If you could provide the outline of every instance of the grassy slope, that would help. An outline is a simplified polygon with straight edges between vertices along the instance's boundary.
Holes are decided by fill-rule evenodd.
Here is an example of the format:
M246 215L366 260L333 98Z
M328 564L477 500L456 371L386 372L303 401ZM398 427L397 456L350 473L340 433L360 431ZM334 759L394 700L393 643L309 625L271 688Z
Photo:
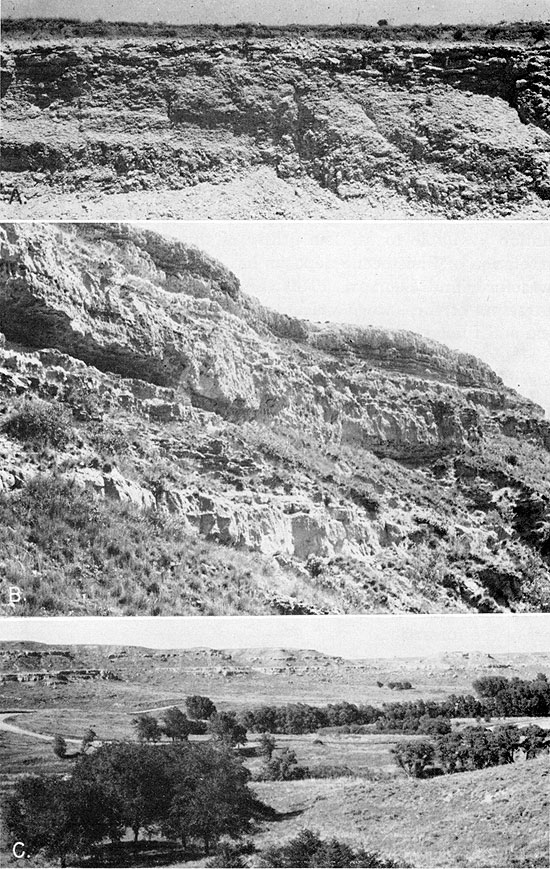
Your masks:
M270 826L259 839L258 844L274 843L291 837L305 826L317 830L324 836L340 836L352 843L364 845L417 866L492 866L548 866L548 814L550 802L548 792L549 758L545 757L530 762L425 781L370 782L351 780L259 784L255 786L258 796L281 811L297 814Z
M455 539L454 523L466 525L480 495L487 500L497 485L490 480L499 475L517 485L524 483L546 496L550 488L550 460L547 453L513 438L489 438L469 461L479 478L450 487L423 472L348 446L337 457L313 439L250 425L243 431L226 423L223 434L229 458L251 459L252 469L241 478L247 488L269 495L276 475L278 489L310 496L321 489L333 500L347 499L351 488L376 500L397 497L403 509L421 517L429 514L444 531L444 539L423 525L423 539L412 548L407 540L382 550L380 557L367 564L350 558L334 557L321 577L310 577L307 572L255 553L238 551L189 534L178 520L139 514L135 509L110 502L92 507L89 497L55 491L38 502L32 492L11 499L0 496L0 523L6 531L0 544L0 571L7 582L23 588L27 602L18 615L102 615L191 614L212 615L273 612L271 595L300 601L313 611L466 611L470 605L457 595L455 581L489 557L508 570L506 547L496 557L484 547L472 528L471 545ZM46 474L53 467L68 472L80 463L79 438L99 462L114 461L126 477L153 486L167 478L183 488L208 479L221 493L235 484L225 471L207 466L208 439L198 430L166 430L168 451L159 457L144 420L111 417L93 427L75 423L73 442L64 453L41 452L32 444L21 444L25 461ZM507 548L522 578L523 608L545 610L550 604L545 567L529 547L512 539ZM506 535L507 519L493 509L490 521ZM200 445L196 456L186 463L177 454ZM505 459L512 453L517 459L513 468ZM128 441L138 436L139 446Z

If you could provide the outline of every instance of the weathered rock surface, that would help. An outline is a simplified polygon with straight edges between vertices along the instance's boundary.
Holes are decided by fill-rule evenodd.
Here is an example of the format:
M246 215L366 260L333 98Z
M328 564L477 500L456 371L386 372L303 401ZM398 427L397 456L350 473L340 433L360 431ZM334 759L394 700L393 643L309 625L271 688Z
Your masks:
M242 183L241 200L236 195L233 216L264 216L256 170L264 166L294 191L303 193L303 217L343 203L342 217L388 211L457 217L547 213L550 196L550 49L547 41L529 45L509 43L381 42L353 39L279 39L241 40L101 41L84 38L74 43L19 44L16 40L5 45L2 157L5 186L16 184L31 199L34 212L54 193L73 217L80 199L94 210L89 194L107 199L115 193L134 198L125 211L124 197L117 198L120 216L144 217L159 213L158 195L212 183L229 187L236 178ZM283 198L281 216L296 216L296 205ZM319 200L308 184L312 179L328 195ZM167 195L165 212L178 205ZM254 185L254 196L247 196L246 183ZM157 205L147 195L147 191L156 191Z
M93 496L178 520L185 532L274 561L278 577L295 575L315 591L317 603L301 601L275 587L263 606L278 612L309 612L322 601L327 610L546 609L550 601L548 522L550 498L550 427L541 409L506 386L483 362L411 333L301 322L267 310L241 292L237 278L198 250L142 230L116 225L5 225L1 229L0 327L6 338L0 346L0 413L6 420L24 396L71 408L75 433L54 459L0 431L0 492L18 492L40 471L55 472Z

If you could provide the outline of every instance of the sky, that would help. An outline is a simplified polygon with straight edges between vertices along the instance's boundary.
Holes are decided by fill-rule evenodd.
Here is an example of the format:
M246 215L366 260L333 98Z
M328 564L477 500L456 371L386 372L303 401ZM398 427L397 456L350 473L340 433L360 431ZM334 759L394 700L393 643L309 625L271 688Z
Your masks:
M259 298L266 306L304 319L408 329L483 359L502 377L505 383L544 407L550 417L550 222L522 221L374 221L219 221L171 222L148 222L147 227L198 246L230 268L239 277L244 291Z
M107 20L160 21L182 24L189 23L214 23L231 24L245 21L268 24L311 23L347 23L374 24L382 17L395 24L408 23L493 23L503 20L550 20L550 0L184 0L76 0L2 0L2 15L14 17L40 16L45 17L71 17L89 20L100 18Z
M1 639L66 644L140 645L156 648L180 648L203 647L221 649L271 647L309 649L349 658L430 656L453 651L477 651L493 653L550 652L550 614L416 615L313 616L174 617L158 618L152 617L6 618L2 620Z

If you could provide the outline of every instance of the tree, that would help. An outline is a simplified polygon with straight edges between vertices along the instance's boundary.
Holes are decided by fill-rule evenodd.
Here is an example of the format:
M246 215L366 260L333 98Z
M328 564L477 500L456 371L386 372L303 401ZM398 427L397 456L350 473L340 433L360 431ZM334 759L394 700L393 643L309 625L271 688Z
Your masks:
M251 818L265 808L257 801L247 785L250 774L241 761L228 746L203 744L189 746L184 754L170 764L172 800L162 825L163 833L178 837L185 845L189 837L201 839L207 856L212 845L223 835L235 838L249 829Z
M377 24L379 27L383 27L388 26L388 20L383 18L377 21Z
M391 749L391 753L394 755L397 765L405 771L408 775L418 778L424 777L427 767L433 764L435 753L435 747L431 742L425 741L407 741L399 743Z
M65 739L59 734L55 734L54 738L53 749L54 753L60 758L65 758L67 753L67 744Z
M190 733L193 729L191 723L185 714L178 707L172 707L165 711L163 717L164 724L163 727L164 733L173 741L186 741Z
M81 751L84 755L92 745L96 739L97 735L93 729L89 728L84 735L81 742Z
M526 759L532 759L550 747L550 737L549 733L538 725L530 725L520 731L520 735L522 738L519 746L524 753Z
M260 754L269 761L272 757L273 752L276 747L276 741L270 733L264 732L260 739Z
M291 749L285 748L280 755L271 759L264 764L263 773L262 777L268 781L284 781L302 779L307 777L308 771L306 767L299 766L295 752Z
M520 733L516 725L510 724L495 727L492 736L498 752L498 763L503 764L514 763L515 755L520 746Z
M113 742L102 745L95 752L79 759L72 776L78 782L95 784L102 789L112 810L111 836L116 838L117 826L130 827L134 834L134 842L138 841L139 833L142 828L159 822L167 812L170 800L170 781L166 766L166 758L161 749L149 745L124 742Z
M162 732L157 720L154 716L144 713L133 719L133 723L136 729L137 738L139 742L158 742L161 738Z
M419 731L430 736L436 736L451 733L451 723L450 719L443 716L429 717L428 715L424 715L419 720Z
M244 744L247 740L246 730L244 726L239 723L234 712L217 712L209 719L209 732L217 739L231 745L235 745Z
M199 695L193 695L186 698L185 703L188 716L193 719L198 720L206 720L211 718L216 712L216 707L212 701L207 697Z
M96 783L66 781L54 776L31 776L18 780L14 792L6 801L5 824L15 840L24 842L28 857L40 853L48 860L60 860L61 866L65 866L68 854L85 855L92 845L102 840L109 832L111 825L109 807L102 790Z

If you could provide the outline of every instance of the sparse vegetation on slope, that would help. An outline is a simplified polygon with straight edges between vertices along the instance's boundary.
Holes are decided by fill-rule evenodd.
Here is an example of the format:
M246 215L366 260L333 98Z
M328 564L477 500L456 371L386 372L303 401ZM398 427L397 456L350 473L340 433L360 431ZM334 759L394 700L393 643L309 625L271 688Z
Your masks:
M4 583L17 585L25 590L25 601L17 614L72 614L127 615L168 613L213 615L266 611L272 594L271 584L277 577L293 591L307 591L298 578L279 572L269 562L229 549L223 549L194 536L179 519L152 512L145 514L133 505L94 500L88 493L55 476L41 476L30 481L12 496L0 495L0 523L4 532L0 549L0 562Z
M0 579L22 588L24 614L307 613L383 611L430 612L550 611L548 524L550 520L550 428L540 408L513 392L482 362L411 333L303 322L270 312L241 293L236 276L194 248L121 225L35 225L3 226L2 248L14 266L0 281L0 418L0 510L6 531L0 544Z

